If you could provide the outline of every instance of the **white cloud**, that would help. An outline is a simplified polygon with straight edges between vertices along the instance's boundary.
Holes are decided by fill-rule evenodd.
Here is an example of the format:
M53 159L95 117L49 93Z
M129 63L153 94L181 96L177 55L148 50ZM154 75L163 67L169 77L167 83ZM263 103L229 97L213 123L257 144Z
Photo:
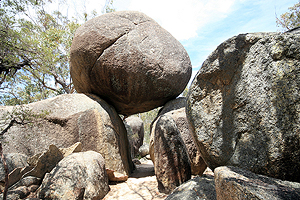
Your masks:
M233 4L237 0L201 0L203 1L195 0L163 0L131 0L127 10L133 10L140 11L146 14L155 20L163 27L167 30L175 37L179 40L186 40L197 36L197 30L214 21L220 20L227 16L228 13L231 12Z

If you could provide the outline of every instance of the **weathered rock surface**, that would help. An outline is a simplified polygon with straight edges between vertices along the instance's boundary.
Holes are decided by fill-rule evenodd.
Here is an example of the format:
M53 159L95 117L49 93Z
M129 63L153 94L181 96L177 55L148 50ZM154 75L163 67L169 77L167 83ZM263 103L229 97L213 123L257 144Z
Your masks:
M158 186L160 191L165 193L169 193L173 190L178 186L191 178L191 167L190 162L186 148L173 118L167 115L162 115L154 122L151 135L153 143L153 154L151 156L154 165L155 173L158 182Z
M183 140L185 145L191 162L191 166L192 174L201 176L205 170L207 166L203 159L202 159L200 151L197 148L194 141L193 136L193 135L189 126L186 114L186 99L185 97L181 97L174 100L172 100L165 104L163 108L160 111L158 115L159 116L163 115L167 115L171 116L174 120Z
M128 147L128 141L125 128L123 122L113 107L109 105L103 100L93 95L75 94L70 94L66 95L60 95L56 97L41 101L25 105L28 109L32 109L32 113L40 113L47 110L50 113L43 119L38 119L40 123L34 122L30 125L14 125L4 134L3 143L4 152L16 153L17 152L31 156L44 152L48 146L53 144L59 148L65 148L70 146L77 142L82 142L82 151L92 150L101 153L106 161L106 167L115 171L128 175L133 169L133 165ZM0 108L0 116L13 109L13 107L6 106ZM80 147L74 147L75 150Z
M8 168L8 172L10 173L16 168L22 168L28 166L27 160L28 158L29 157L24 154L16 153L6 153L5 155L4 153L5 160ZM0 181L5 179L5 172L1 156L0 158Z
M50 173L46 175L43 181L41 186L38 190L38 197L42 199L62 199L69 200L74 199L101 199L109 192L108 177L106 171L103 157L99 153L92 151L74 153L66 157L58 163L58 164Z
M255 173L292 181L300 181L300 119L299 115L300 111L300 35L287 33L254 33L252 34L243 34L230 38L223 43L208 57L192 82L187 99L187 115L203 158L210 168L214 169L219 166L225 166L230 165L249 170Z
M30 193L31 192L28 187L24 186L20 187L19 187L13 190L8 191L7 196L7 200L18 200L26 198ZM3 194L2 195L1 193L0 198L3 199Z
M169 33L161 27L155 21L144 14L139 12L127 11L122 11L105 14L90 20L77 29L72 43L70 55L70 72L77 92L84 93L93 93L104 99L113 105L116 109L118 113L128 116L132 114L144 112L160 106L179 95L185 88L190 78L192 69L189 57L183 46Z
M131 128L131 132L129 131L127 131L127 136L133 152L132 153L132 157L136 157L134 156L138 155L140 146L144 145L143 144L144 134L144 124L140 117L135 116L131 116L125 119L125 123L129 125Z
M166 199L167 200L216 200L217 198L215 187L214 177L210 175L204 175L200 177L198 176L184 183L175 189Z
M61 148L59 149L63 155L65 157L73 153L80 152L82 151L82 143L80 142L78 142L73 145L67 148Z
M33 185L40 185L42 181L42 179L37 177L32 176L29 176L25 177L20 180L15 184L11 187L10 186L9 190L13 190L23 186L29 187Z
M28 176L32 176L40 178L43 178L45 174L50 172L63 158L64 157L61 151L54 145L50 145L49 148L49 150L43 153L42 154L38 159L34 168L22 176L24 177Z
M142 145L139 149L139 155L142 157L146 157L144 156L149 155L149 145L145 143L145 144Z
M31 166L27 166L22 168L20 167L16 168L11 172L8 174L8 187L9 187L18 182L24 175L25 174L33 169L33 167ZM5 186L5 178L0 181L0 190L4 190Z
M300 183L278 180L280 179L271 178L266 176L260 175L255 174L249 171L230 166L224 167L219 167L215 169L215 184L217 196L217 200L240 200L244 199L263 200L267 199L278 200L283 200L300 199Z
M112 171L114 170L107 169L106 170L108 177L109 181L114 182L123 182L128 180L128 176L126 175L121 174L117 172Z

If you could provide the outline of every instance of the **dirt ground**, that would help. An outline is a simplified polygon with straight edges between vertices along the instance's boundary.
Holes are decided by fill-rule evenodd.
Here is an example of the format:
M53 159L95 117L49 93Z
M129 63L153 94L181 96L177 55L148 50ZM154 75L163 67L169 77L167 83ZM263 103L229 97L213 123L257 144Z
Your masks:
M160 200L165 199L168 195L161 193L158 191L156 178L154 172L154 167L152 161L148 160L149 161L142 162L142 164L136 165L137 169L133 173L126 182L116 183L110 183L110 192L105 196L104 200Z

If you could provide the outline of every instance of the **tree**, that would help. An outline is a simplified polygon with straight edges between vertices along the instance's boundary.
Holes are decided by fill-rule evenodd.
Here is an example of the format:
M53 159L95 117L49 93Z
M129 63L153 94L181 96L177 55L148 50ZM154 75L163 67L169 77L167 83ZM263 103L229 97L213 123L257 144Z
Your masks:
M106 0L105 5L103 9L102 13L106 13L115 12L116 11L114 7L113 9L113 0Z
M282 27L285 31L290 30L299 26L300 26L300 1L293 6L289 8L289 11L281 15L280 18L277 18L276 16L276 21L277 25Z
M71 21L57 11L50 14L46 12L44 8L46 1L20 0L3 0L0 10L1 19L0 24L0 79L1 99L0 103L6 105L13 105L32 102L44 99L59 94L72 92L72 85L69 74L68 55L74 33L79 25L75 20ZM34 14L30 14L29 10L34 12Z
M68 17L57 11L48 14L45 9L53 0L2 0L0 3L0 104L5 105L15 105L29 103L37 101L65 93L71 93L75 92L69 72L69 52L74 33L80 25L79 21L83 22L97 15L96 10L89 14L85 11L76 18L68 19ZM104 13L115 11L112 0L107 0L103 11ZM85 0L81 1L85 4ZM63 2L63 0L57 0Z

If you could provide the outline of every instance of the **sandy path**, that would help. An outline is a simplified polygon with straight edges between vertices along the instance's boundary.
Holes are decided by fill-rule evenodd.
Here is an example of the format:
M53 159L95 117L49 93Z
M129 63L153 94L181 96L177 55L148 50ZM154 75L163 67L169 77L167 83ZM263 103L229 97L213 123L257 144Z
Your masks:
M149 160L139 165L136 165L137 168L131 176L126 182L119 183L115 183L110 185L110 192L105 196L104 200L159 200L166 199L167 195L159 192L157 188L157 183L154 171L153 163Z

